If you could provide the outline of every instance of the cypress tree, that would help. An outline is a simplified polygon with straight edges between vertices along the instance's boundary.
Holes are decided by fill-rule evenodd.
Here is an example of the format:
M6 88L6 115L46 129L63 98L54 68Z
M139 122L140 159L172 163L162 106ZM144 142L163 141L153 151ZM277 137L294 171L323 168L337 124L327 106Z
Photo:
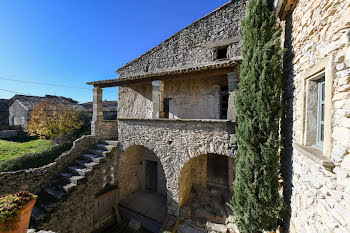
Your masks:
M243 45L240 81L235 101L235 106L237 117L236 135L238 147L236 159L236 179L234 183L234 193L231 205L233 209L236 223L241 232L260 232L264 230L275 230L278 226L278 220L281 214L283 207L282 201L278 191L279 185L279 157L278 153L280 145L279 126L281 114L281 93L282 59L283 52L280 42L281 31L276 25L276 19L273 9L272 0L250 0L246 9L246 14L243 24Z

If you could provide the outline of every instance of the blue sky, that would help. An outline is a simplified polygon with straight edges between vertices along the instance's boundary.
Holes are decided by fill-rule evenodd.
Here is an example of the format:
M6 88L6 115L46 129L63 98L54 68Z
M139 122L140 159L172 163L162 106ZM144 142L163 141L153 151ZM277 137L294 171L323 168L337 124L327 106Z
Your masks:
M135 1L101 0L0 0L0 90L0 98L10 98L15 94L5 90L40 96L47 94L66 96L82 102L91 101L92 95L91 86L85 84L86 82L112 78L117 78L116 69L157 45L175 33L228 1L229 0L187 0L169 1L163 0ZM117 100L117 88L105 88L104 93L104 99L111 100ZM29 83L10 81L4 79L20 80L73 87L72 88L40 85Z

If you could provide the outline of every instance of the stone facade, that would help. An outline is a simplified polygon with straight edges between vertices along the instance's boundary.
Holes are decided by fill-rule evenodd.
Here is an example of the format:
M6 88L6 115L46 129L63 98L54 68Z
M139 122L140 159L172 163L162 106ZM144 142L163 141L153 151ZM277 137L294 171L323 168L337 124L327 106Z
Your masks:
M82 138L78 139L73 143L73 147L68 151L64 153L59 157L53 163L46 165L42 167L25 170L16 171L12 172L4 172L0 173L0 195L8 193L15 193L24 190L26 190L36 194L38 193L49 184L52 179L56 177L60 173L84 152L88 151L91 148L97 143L96 138L92 136L83 136Z
M129 148L135 145L139 145L147 148L153 152L159 159L164 170L166 180L168 204L169 213L176 215L179 205L180 190L179 185L180 174L185 164L193 158L210 153L234 157L234 148L229 144L230 137L234 132L234 124L228 121L182 120L177 120L127 119L118 119L118 131L120 147L121 152L125 151Z
M241 21L243 18L245 10L245 0L235 0L227 3L211 13L196 21L146 53L118 69L117 73L122 77L139 75L138 74L158 72L165 69L182 67L187 66L194 66L197 64L210 63L216 59L217 47L224 46L228 46L228 58L232 58L241 55L242 44L241 39L242 34L241 29Z
M350 172L349 166L350 154L350 127L349 123L350 97L350 2L346 0L317 0L313 1L299 0L294 3L294 7L282 24L284 28L284 46L288 49L285 59L284 98L286 105L286 112L282 121L282 133L284 137L282 154L283 174L286 183L284 191L286 203L289 207L290 216L286 219L284 228L293 232L350 232L350 222L347 214L350 210L349 196ZM316 116L312 108L312 103L317 95L312 96L314 83L318 74L323 74L325 78L325 120L323 151L318 151L311 146L315 143L315 128Z
M169 106L169 118L192 119L220 119L220 91L223 86L227 87L227 76L221 76L213 78L193 78L169 80L164 81L164 99L170 99ZM121 118L152 118L153 107L152 94L152 83L145 83L143 84L136 84L119 88L119 103L118 116Z
M10 126L21 126L22 129L25 129L28 123L30 115L30 112L28 108L23 105L20 101L16 100L9 108L9 118Z

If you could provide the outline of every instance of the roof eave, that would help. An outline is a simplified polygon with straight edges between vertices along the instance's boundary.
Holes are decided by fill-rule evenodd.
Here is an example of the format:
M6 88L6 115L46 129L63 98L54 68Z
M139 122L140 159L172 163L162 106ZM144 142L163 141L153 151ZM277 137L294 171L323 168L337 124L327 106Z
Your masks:
M276 16L280 18L281 20L285 20L290 13L295 7L298 1L299 0L274 0L274 5Z
M209 64L203 65L204 66L186 68L174 70L169 70L163 71L156 73L152 73L122 78L105 80L90 82L86 83L89 85L93 85L96 87L108 87L121 86L136 83L140 83L149 82L157 80L163 80L172 79L180 77L189 77L187 76L196 77L204 77L208 75L221 75L226 73L224 72L231 72L235 66L241 63L241 57L237 57L233 60L228 60L225 62Z

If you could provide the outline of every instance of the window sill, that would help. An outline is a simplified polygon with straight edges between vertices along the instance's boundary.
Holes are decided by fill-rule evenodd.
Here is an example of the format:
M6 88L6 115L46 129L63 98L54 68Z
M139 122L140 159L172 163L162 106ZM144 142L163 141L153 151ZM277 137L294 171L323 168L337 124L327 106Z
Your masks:
M304 146L300 144L296 143L293 143L293 147L301 153L308 157L315 162L324 167L329 171L331 171L333 170L335 166L333 162L327 158L328 157L323 156L322 151L319 150L311 146Z

